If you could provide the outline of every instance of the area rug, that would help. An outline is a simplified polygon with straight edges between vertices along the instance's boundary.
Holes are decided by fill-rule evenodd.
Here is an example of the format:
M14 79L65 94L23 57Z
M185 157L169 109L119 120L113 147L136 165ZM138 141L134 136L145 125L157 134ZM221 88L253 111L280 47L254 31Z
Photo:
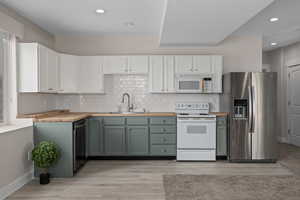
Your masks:
M166 200L300 200L300 178L295 176L242 176L208 175L166 175L163 177Z

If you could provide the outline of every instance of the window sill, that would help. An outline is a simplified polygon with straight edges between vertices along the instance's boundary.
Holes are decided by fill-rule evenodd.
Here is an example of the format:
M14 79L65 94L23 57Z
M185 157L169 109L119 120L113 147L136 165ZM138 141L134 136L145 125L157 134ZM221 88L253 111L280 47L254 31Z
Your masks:
M18 120L14 122L9 124L0 126L0 134L4 134L15 131L21 129L29 127L32 127L33 125L33 124L32 120Z

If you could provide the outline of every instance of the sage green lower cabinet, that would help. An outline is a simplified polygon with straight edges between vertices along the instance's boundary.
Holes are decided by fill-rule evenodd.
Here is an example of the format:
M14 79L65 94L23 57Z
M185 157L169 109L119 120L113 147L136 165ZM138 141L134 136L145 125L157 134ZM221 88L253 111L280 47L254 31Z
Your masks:
M96 118L92 118L88 119L88 156L100 156L104 154L104 142L103 123L103 118L102 118L94 117Z
M125 127L123 126L104 126L104 135L105 141L104 145L105 149L105 154L108 155L125 155L126 153L126 146Z
M217 156L227 156L227 128L228 130L227 122L227 118L226 116L224 117L217 117L217 144L216 151Z
M149 153L149 135L148 126L128 126L127 129L127 151L128 155L148 155Z
M60 152L61 157L58 161L54 166L49 168L49 172L52 177L73 177L73 122L65 122L49 123L41 122L39 123L34 123L34 144L36 145L42 141L53 141L58 145ZM37 168L35 168L35 176L39 176L40 170Z

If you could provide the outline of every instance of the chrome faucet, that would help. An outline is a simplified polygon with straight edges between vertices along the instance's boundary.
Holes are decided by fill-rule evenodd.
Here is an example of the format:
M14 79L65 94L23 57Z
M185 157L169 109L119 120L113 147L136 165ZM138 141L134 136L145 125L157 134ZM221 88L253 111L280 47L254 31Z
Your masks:
M127 108L130 113L133 109L133 104L130 104L130 97L129 93L123 93L122 98L122 103L126 102L125 101L125 96L127 96L127 100L128 104Z

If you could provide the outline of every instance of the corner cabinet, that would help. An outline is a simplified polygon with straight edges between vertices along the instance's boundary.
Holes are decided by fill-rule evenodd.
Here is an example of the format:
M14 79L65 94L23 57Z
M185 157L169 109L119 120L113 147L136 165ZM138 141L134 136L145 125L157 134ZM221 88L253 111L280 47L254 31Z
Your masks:
M28 93L36 92L45 93L56 93L58 90L58 69L59 55L54 51L37 43L18 43L17 47L17 53L19 69L19 92Z

